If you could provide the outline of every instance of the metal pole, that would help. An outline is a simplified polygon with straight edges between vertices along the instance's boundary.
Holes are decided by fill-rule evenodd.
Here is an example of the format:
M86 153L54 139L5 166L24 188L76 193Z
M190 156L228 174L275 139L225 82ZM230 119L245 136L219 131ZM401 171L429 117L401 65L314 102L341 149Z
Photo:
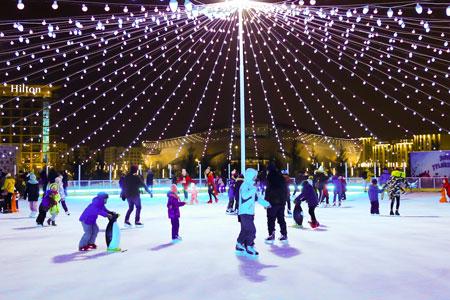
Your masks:
M348 177L348 169L347 162L345 162L345 179L349 178Z
M109 175L110 189L112 186L112 167L113 166L109 165Z
M78 165L78 183L80 189L81 187L81 165Z
M245 174L246 162L246 157L245 134L245 79L244 60L243 37L243 8L239 6L239 57L240 65L239 69L240 73L240 136L241 158L241 174Z
M287 163L287 174L289 174L289 163Z
M232 178L231 177L231 166L232 165L228 164L228 179Z
M202 171L201 173L202 170L200 162L198 165L199 171L199 183L201 186L202 182Z

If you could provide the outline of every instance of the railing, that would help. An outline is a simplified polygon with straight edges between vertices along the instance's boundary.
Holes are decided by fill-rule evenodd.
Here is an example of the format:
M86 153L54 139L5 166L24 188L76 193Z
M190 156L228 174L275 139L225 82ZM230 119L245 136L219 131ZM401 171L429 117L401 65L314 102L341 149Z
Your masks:
M88 189L103 190L101 189L110 190L119 190L119 180L83 180L79 181L68 181L68 190L83 190ZM411 189L417 190L426 189L441 189L444 177L408 177L407 180L411 185ZM172 179L154 179L154 187L158 189L158 187L165 189L172 184ZM355 177L347 178L347 185L357 186L359 185L364 186L365 182L364 178ZM192 180L197 184L200 182L197 178ZM203 184L199 185L199 189L203 188L204 180L201 180Z

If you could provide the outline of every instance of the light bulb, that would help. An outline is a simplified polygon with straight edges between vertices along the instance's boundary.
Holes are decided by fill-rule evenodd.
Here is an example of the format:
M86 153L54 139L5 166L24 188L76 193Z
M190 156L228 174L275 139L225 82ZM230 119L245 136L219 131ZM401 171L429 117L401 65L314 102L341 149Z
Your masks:
M184 4L185 8L185 10L189 12L192 11L193 7L193 5L191 1L189 0L185 0Z
M392 17L394 13L392 9L390 7L389 10L387 11L387 15L390 19Z
M104 10L107 12L111 11L110 10L110 6L109 8L108 4L106 4Z
M315 5L316 4L316 0L310 0L310 5Z
M82 6L82 10L83 12L87 12L88 11L88 7L84 4Z
M418 3L417 2L415 9L417 13L417 14L421 14L423 11L423 10L422 6Z
M124 14L125 13L128 13L128 9L126 5L123 9Z
M446 14L449 18L450 16L450 6L448 6L446 10Z
M57 10L59 6L58 5L57 1L55 0L52 5L52 9Z
M25 6L23 2L21 1L23 0L18 0L17 7L19 10L23 10Z
M178 1L176 0L170 0L169 5L170 9L174 14L177 11L178 7Z

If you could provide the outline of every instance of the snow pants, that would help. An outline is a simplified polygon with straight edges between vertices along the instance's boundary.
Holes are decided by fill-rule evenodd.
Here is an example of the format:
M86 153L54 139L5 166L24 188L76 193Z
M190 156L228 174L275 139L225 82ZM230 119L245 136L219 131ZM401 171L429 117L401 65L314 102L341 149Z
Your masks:
M256 228L254 224L254 215L250 215L242 214L244 215L239 215L239 218L241 226L241 230L239 235L237 239L237 243L238 242L245 246L252 246L254 245L254 241L256 237Z
M172 232L172 239L176 239L178 237L179 233L179 228L180 224L179 222L179 218L171 218Z
M81 224L83 228L84 233L79 243L79 248L87 246L90 244L95 244L96 239L99 231L99 226L95 223L90 225L83 222L81 222Z

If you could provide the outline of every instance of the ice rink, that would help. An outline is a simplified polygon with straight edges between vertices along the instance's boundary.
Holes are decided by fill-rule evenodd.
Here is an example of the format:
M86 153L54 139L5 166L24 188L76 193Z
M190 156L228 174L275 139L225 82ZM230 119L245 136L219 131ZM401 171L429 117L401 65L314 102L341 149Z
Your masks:
M256 246L260 253L259 259L235 256L234 247L239 228L236 216L225 215L226 196L223 195L219 204L207 205L203 197L199 206L186 206L181 208L181 243L172 244L170 238L170 226L164 198L150 199L148 195L143 195L142 221L146 227L137 229L123 229L121 247L129 251L122 253L107 253L104 236L105 219L98 220L101 231L97 240L99 249L85 253L77 252L82 230L78 217L91 198L68 198L67 203L73 215L67 216L61 212L56 221L57 227L37 228L34 219L29 219L27 203L21 201L19 214L0 215L0 271L2 283L0 299L16 300L89 299L224 299L228 300L241 299L269 300L304 299L386 300L390 299L427 300L450 300L450 204L439 204L439 193L419 193L406 195L401 204L400 217L388 217L388 200L380 203L381 216L370 216L369 202L365 193L350 196L341 208L317 208L317 217L322 226L317 230L288 228L289 243L268 245L263 242L267 235L265 210L261 207L257 207L256 218L257 235ZM122 214L120 221L121 227L126 209L125 202L113 197L108 202L107 207ZM288 224L292 225L293 220L288 218Z

